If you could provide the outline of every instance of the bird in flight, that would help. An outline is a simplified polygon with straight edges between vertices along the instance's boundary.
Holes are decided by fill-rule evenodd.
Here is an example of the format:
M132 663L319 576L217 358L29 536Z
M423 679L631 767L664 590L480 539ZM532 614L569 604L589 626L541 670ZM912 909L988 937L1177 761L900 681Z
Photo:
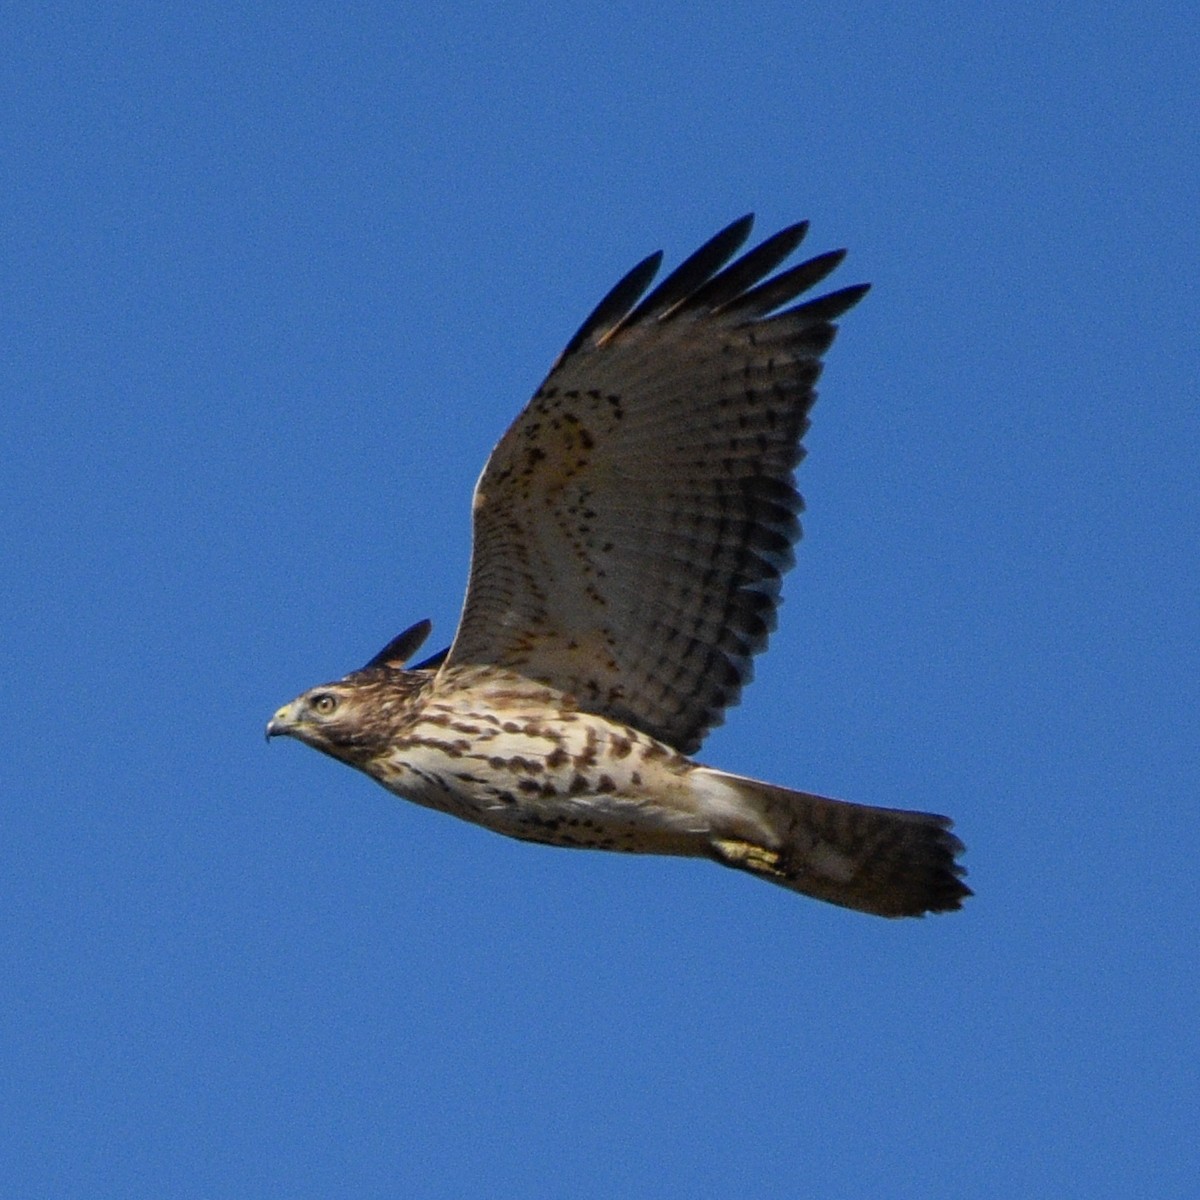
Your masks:
M792 564L802 502L793 482L823 357L835 337L835 320L862 299L868 285L850 286L793 304L837 267L846 252L828 252L777 272L806 234L807 223L790 226L735 259L752 229L749 215L722 230L648 293L662 254L646 257L612 288L567 344L546 379L492 452L474 492L472 560L461 622L449 650L407 667L431 628L427 620L410 627L359 670L303 693L273 714L266 734L291 736L363 772L400 797L520 839L552 845L707 858L810 896L864 912L894 917L957 909L969 892L955 857L964 849L942 816L835 800L720 771L690 757L739 697L775 623L782 577Z

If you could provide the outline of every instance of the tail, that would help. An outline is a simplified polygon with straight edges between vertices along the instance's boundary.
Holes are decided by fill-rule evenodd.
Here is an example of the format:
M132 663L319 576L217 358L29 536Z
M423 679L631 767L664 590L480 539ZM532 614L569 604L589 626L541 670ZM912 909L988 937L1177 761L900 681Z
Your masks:
M951 831L949 818L927 813L864 806L792 790L702 767L692 776L711 818L710 853L715 860L815 898L877 915L895 917L956 910L971 892L960 879L965 870L954 861L965 847Z

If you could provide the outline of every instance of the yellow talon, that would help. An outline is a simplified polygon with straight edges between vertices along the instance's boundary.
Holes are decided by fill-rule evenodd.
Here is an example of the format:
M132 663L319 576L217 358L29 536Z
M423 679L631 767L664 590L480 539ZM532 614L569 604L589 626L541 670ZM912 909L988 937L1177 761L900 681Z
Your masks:
M775 875L783 876L783 872L778 868L779 856L776 852L744 841L728 839L714 839L712 845L729 865Z

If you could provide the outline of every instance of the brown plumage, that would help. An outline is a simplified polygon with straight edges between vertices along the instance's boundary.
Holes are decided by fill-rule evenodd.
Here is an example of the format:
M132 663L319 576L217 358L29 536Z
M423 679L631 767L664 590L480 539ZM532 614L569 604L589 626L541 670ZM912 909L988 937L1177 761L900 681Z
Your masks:
M688 758L739 696L774 625L781 577L791 564L802 504L793 481L823 356L836 334L833 321L865 295L865 284L785 307L837 267L845 252L827 253L771 276L805 235L805 224L783 230L727 266L751 229L749 216L718 234L643 299L662 255L648 257L621 280L574 335L542 386L493 451L475 492L472 562L462 620L450 650L410 670L405 665L429 632L428 621L410 628L359 671L305 693L274 714L267 735L288 734L363 771L398 795L521 839L557 845L706 857L820 899L889 917L955 909L968 894L955 859L962 847L942 816L849 804L727 774Z

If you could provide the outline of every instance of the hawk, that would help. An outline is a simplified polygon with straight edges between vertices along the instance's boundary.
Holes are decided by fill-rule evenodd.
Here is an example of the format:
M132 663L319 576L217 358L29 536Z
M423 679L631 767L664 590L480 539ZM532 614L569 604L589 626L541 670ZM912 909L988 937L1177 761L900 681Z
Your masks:
M775 623L782 576L792 564L802 502L793 482L818 378L839 317L863 298L868 285L851 286L792 304L840 264L846 251L827 252L777 272L805 236L807 222L789 226L735 260L753 225L749 215L722 230L648 293L662 252L643 259L613 287L570 340L544 382L493 450L475 489L469 581L459 627L449 649L410 668L406 665L430 632L427 620L410 627L359 670L305 692L273 714L266 736L289 735L367 774L396 795L515 838L559 846L706 858L824 901L891 918L957 909L969 893L955 858L963 848L943 816L852 804L720 771L690 757L739 697Z

